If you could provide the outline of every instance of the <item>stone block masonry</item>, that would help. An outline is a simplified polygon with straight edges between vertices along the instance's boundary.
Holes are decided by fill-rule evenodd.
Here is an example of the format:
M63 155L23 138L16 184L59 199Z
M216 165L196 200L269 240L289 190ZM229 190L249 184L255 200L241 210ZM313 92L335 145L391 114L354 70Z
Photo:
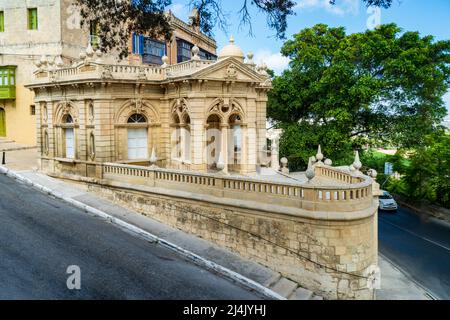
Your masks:
M373 299L373 291L367 288L367 281L363 271L376 262L377 258L375 229L376 213L365 218L349 221L338 221L309 219L274 213L238 208L231 205L213 205L209 203L122 189L104 185L90 184L90 190L119 204L130 208L159 221L212 242L279 272L284 276L293 280L327 299Z
M88 182L92 190L147 216L210 241L279 272L284 276L328 299L371 299L374 292L367 287L366 274L377 265L376 183L362 172L358 153L353 166L335 168L322 162L323 156L319 150L316 163L299 179L279 175L276 171L278 157L272 157L274 179L257 175L260 168L266 166L266 112L267 94L272 86L265 64L255 67L250 54L246 62L243 51L231 41L222 49L217 61L200 60L197 46L192 49L192 60L170 66L138 66L106 63L101 52L95 52L92 47L81 53L82 60L75 65L53 68L45 58L38 63L32 82L26 87L34 91L37 118L41 171L52 176Z

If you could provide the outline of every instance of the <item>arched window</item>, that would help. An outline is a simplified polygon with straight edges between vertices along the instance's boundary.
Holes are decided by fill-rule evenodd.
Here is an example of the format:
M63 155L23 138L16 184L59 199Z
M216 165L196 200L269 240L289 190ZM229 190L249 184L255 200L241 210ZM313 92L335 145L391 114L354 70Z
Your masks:
M148 127L129 127L128 130L128 160L142 160L148 158ZM144 115L135 113L128 118L128 124L143 124L147 123L147 119Z
M147 120L145 116L141 114L136 114L138 113L131 115L128 119L128 124L145 123L147 123Z
M63 122L66 124L73 124L74 121L73 120L72 116L69 114L68 114L64 117Z
M63 121L64 125L70 125L64 129L65 143L65 157L69 159L74 159L75 157L75 134L74 127L72 126L74 122L72 116L68 114L64 116Z
M242 120L241 116L237 114L230 115L229 121L231 132L231 140L228 145L229 149L229 154L231 157L231 163L235 165L241 164L242 156Z
M218 163L221 151L221 145L222 141L221 132L221 118L217 114L213 114L208 117L207 122L206 136L207 138L207 162L208 168L212 169L216 169L217 163Z
M182 156L181 151L181 133L180 124L181 122L179 117L177 113L174 113L172 121L173 121L174 129L172 130L171 143L172 150L171 151L171 155L172 159L180 160Z
M184 147L183 150L183 154L182 156L184 161L190 162L191 160L191 121L189 115L185 115L184 120L184 125L182 129L182 134Z

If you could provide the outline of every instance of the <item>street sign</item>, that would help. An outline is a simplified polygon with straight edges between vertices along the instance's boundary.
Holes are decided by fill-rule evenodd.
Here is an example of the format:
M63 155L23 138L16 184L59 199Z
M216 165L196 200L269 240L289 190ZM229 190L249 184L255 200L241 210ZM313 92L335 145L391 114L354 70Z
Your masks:
M392 175L393 173L393 164L388 162L385 163L385 168L384 172L385 170L384 174L387 175Z

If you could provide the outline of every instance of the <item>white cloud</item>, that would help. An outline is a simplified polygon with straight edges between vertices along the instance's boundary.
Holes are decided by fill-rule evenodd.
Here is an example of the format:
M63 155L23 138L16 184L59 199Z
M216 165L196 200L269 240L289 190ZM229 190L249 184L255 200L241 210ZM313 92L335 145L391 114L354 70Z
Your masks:
M263 50L260 50L255 53L254 60L257 65L261 64L263 62L267 64L268 68L274 70L276 74L281 74L282 71L288 67L290 61L289 58L282 56L281 53L274 53L269 50L265 49L261 49Z
M186 5L178 3L175 3L170 6L169 7L169 8L175 16L180 17L178 18L183 18L189 15L189 9Z
M357 15L359 11L360 7L360 0L337 0L335 5L330 4L330 0L298 0L296 8L303 9L325 9L327 12L338 15L344 15L348 13L355 15Z

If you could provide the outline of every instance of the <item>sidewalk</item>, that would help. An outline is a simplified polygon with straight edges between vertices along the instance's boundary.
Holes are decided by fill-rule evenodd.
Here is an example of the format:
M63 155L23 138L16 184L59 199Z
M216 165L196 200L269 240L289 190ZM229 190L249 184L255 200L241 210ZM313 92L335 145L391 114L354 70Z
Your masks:
M314 296L312 292L299 287L296 283L282 277L278 273L252 261L246 260L235 254L216 245L168 226L130 210L117 205L109 201L90 193L85 185L66 181L58 180L36 172L36 162L31 160L36 154L36 150L24 150L23 153L12 153L8 154L7 168L39 185L54 191L63 198L78 202L101 211L120 220L137 227L159 238L163 239L192 253L228 269L274 291L284 297L294 300L321 300L321 297ZM428 299L424 290L411 281L400 271L381 256L379 260L382 277L382 289L377 292L377 300L421 300Z
M379 255L379 266L381 270L381 290L377 290L376 297L377 300L431 300L426 291L411 280L398 268L381 255Z
M6 138L0 138L0 165L3 157L3 152L5 152L5 159L9 169L18 171L27 170L37 170L37 160L38 154L37 147L28 146L20 144Z

